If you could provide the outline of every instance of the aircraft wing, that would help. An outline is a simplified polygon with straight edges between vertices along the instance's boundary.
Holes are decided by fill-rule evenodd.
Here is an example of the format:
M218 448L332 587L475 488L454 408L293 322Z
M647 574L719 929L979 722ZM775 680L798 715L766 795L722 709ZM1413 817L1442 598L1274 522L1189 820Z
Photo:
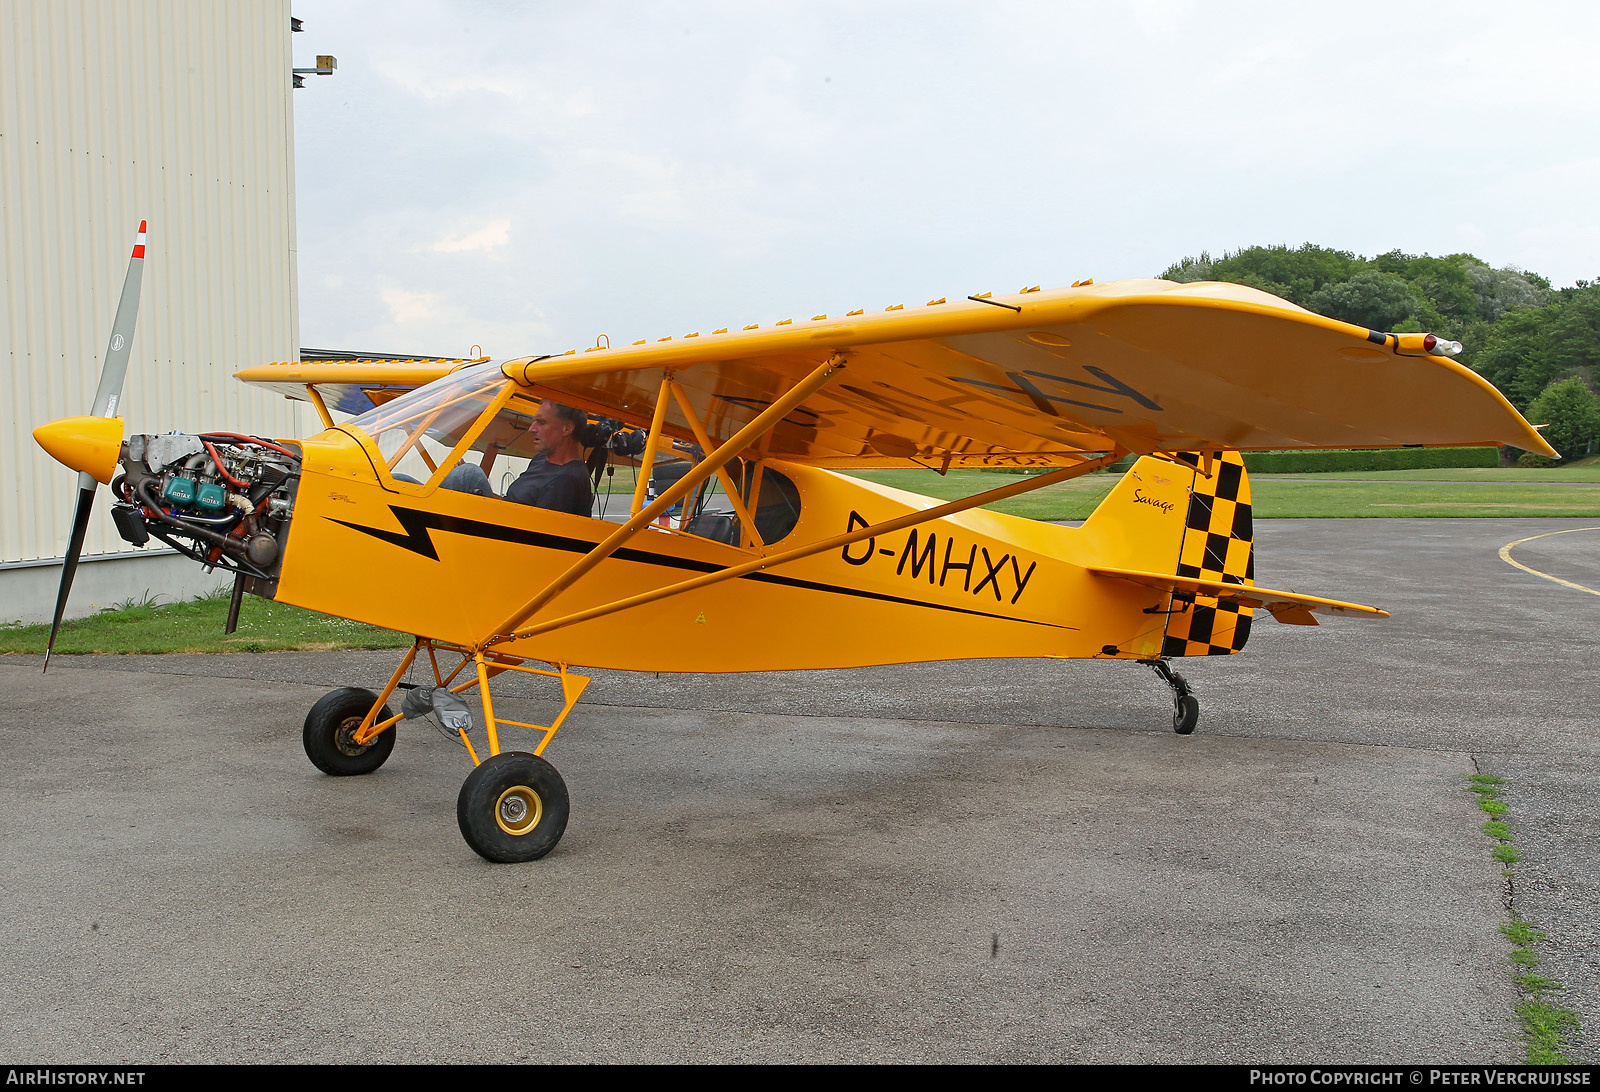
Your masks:
M726 437L833 353L845 366L770 435L766 454L818 466L1049 466L1118 444L1135 452L1509 444L1546 453L1550 448L1500 393L1470 369L1443 357L1419 355L1421 346L1310 313L1268 293L1233 284L1130 280L1101 285L930 303L926 306L680 335L637 344L508 361L505 373L547 395L635 425L648 423L664 370L673 372L713 437ZM670 432L689 435L675 404L666 418Z
M1088 571L1097 576L1128 581L1160 591L1189 596L1200 596L1243 607L1268 610L1278 621L1290 624L1316 625L1315 614L1375 617L1389 617L1389 612L1375 607L1249 585L1108 567L1090 567Z
M1127 280L1108 284L945 301L909 308L682 334L633 344L511 360L502 369L537 397L550 397L635 426L648 425L664 373L671 372L714 440L728 437L819 364L836 355L844 366L763 440L764 455L819 466L1043 467L1074 462L1080 454L1121 447L1134 452L1509 444L1547 454L1552 450L1499 392L1473 371L1445 357L1421 355L1420 335L1383 334L1312 314L1270 294L1234 284ZM333 395L333 408L353 412L469 363L465 361L302 361L245 369L237 377L304 398L307 383ZM681 439L693 439L680 408L669 405L664 430Z
M440 378L458 369L488 359L446 358L374 358L351 359L341 357L324 359L308 358L296 361L278 362L248 368L235 373L237 379L278 392L292 399L309 400L308 387L314 387L329 409L352 415L363 413L399 395Z

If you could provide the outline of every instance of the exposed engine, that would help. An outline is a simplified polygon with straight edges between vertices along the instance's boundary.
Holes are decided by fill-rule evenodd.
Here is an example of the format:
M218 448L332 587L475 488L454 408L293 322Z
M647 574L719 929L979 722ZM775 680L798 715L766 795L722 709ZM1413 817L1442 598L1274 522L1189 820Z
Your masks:
M139 547L152 536L210 568L218 568L271 584L275 582L300 476L301 456L290 447L259 438L232 433L189 434L174 433L129 436L120 455L121 471L110 487L117 501L111 512L121 537Z

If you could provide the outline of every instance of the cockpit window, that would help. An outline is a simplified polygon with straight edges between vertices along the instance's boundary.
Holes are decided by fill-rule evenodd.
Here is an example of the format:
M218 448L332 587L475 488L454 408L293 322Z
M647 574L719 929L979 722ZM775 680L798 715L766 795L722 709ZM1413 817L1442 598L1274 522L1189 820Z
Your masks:
M727 468L753 518L763 543L770 545L788 536L797 525L800 509L799 490L788 477L770 468L735 459ZM712 477L698 493L690 496L691 516L681 524L688 533L735 545L745 545L743 528L718 478ZM684 462L662 466L658 472L662 479L661 486L652 479L652 495L657 495L686 471L691 464ZM674 508L674 515L681 519L681 509ZM754 490L755 503L749 502Z
M426 480L436 472L438 465L510 382L496 363L488 362L463 369L451 375L386 402L352 419L350 424L364 431L376 443L386 459L390 474Z
M529 429L540 403L514 388L496 363L471 366L379 405L348 422L370 436L384 456L390 478L417 483L442 480L454 467L449 456L471 434L470 450L481 454L466 460L484 472L477 479L488 487L468 490L502 496L538 451ZM792 479L762 464L733 459L726 468L766 545L786 538L797 525L801 506L799 492ZM738 546L746 536L719 478L714 476L671 511L672 522L689 533ZM696 446L676 442L662 452L647 492L651 498L660 494L704 456ZM638 454L606 442L617 423L603 422L604 430L581 441L590 451L590 473L600 476L611 450ZM601 494L601 518L613 492L613 477L605 475L597 492ZM626 495L632 494L632 482L618 488ZM485 412L498 405L491 417Z
M757 530L765 543L772 544L784 538L794 530L800 514L800 500L799 491L791 479L771 468L755 464L745 464L741 486L742 492L751 511ZM754 504L749 502L754 491Z

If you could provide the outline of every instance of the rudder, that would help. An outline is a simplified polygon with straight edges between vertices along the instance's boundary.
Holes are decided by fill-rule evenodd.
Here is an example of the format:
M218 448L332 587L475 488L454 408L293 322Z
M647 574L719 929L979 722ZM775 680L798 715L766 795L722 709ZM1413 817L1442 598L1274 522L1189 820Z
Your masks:
M1226 450L1210 459L1210 476L1205 475L1206 460L1196 453L1177 453L1176 458L1194 470L1184 532L1177 560L1176 575L1246 585L1254 585L1252 501L1247 473L1240 453ZM1189 609L1180 611L1181 601L1173 600L1161 651L1163 657L1226 655L1242 650L1249 638L1253 609L1220 603L1214 598L1196 597Z

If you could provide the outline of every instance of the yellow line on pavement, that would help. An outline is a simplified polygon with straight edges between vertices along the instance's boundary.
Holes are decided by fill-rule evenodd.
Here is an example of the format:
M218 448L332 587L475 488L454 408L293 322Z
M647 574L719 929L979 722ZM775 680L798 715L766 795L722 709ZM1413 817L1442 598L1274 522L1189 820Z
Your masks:
M1569 529L1527 537L1507 544L1499 549L1499 555L1502 560L1515 567L1529 573L1552 581L1566 587L1600 596L1600 591L1549 574L1530 567L1514 559L1511 554L1513 548L1527 542L1554 535L1585 531L1600 531L1600 527L1586 527Z

